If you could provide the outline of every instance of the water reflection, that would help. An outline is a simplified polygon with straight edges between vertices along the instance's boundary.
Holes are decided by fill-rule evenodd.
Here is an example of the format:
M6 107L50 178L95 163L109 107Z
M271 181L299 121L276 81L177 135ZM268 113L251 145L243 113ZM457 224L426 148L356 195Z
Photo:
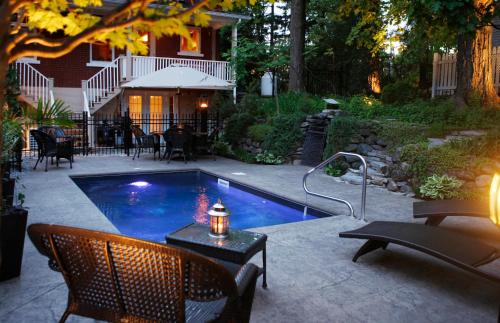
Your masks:
M194 216L194 220L196 223L203 224L208 224L209 222L209 217L207 213L209 208L210 202L205 188L199 187L199 190L198 195L196 201L196 208Z

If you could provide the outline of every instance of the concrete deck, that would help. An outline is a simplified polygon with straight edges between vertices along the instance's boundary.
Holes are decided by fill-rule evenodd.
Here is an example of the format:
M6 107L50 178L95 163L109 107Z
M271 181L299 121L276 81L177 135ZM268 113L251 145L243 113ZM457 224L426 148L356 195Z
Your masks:
M362 226L362 222L343 215L315 220L254 229L268 234L268 290L263 290L258 284L252 314L252 322L496 322L499 294L498 286L430 257L401 247L390 245L386 251L377 251L363 257L356 263L351 262L352 256L363 241L338 238L338 232ZM208 159L186 164L174 161L169 165L164 162L154 161L147 156L135 161L123 156L77 158L72 171L64 162L59 169L52 168L46 173L41 170L22 172L21 179L27 197L25 206L29 207L29 223L40 222L61 224L117 232L115 228L71 180L68 175L200 168L302 202L306 201L302 186L302 176L309 168L289 165L275 166L248 165L236 161L220 158L215 162ZM27 238L24 253L22 276L0 284L0 322L56 322L64 312L67 291L61 275L50 270L47 266L46 258L39 255ZM412 199L370 186L367 196L367 221L385 220L414 221L411 217ZM500 246L500 235L486 219L446 219L442 225L481 237ZM325 175L319 174L311 178L312 187L327 194L335 194L351 200L359 211L360 187L337 182ZM310 198L308 202L323 209L340 214L347 214L346 208L339 204ZM71 315L68 322L85 322L90 320ZM256 255L255 263L260 264L260 255ZM490 268L500 271L500 267L494 264Z

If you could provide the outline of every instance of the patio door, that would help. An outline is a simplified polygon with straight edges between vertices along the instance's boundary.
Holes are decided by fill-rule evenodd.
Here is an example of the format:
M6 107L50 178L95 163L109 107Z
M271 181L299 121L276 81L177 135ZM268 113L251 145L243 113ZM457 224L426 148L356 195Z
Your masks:
M162 96L150 96L150 131L153 132L159 132L163 131L162 116Z
M128 103L129 109L129 115L132 120L133 123L136 124L141 125L142 121L142 96L136 95L132 95L134 96L129 96L129 105Z

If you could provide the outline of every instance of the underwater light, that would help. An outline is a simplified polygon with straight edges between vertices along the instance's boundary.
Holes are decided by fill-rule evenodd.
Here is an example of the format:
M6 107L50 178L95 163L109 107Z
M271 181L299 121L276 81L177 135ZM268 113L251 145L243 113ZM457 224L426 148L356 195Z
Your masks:
M143 188L144 187L150 186L151 184L145 181L136 181L129 184L130 185L137 187Z

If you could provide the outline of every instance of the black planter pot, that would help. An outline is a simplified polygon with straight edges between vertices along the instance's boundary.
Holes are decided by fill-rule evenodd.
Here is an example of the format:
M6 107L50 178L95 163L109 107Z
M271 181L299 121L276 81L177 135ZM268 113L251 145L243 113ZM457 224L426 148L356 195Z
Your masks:
M22 208L16 208L8 208L0 217L0 281L2 281L16 277L20 275L22 262L24 243L26 228L28 211Z
M15 184L15 179L7 178L4 177L2 180L2 193L5 207L12 207L13 205L14 200Z

